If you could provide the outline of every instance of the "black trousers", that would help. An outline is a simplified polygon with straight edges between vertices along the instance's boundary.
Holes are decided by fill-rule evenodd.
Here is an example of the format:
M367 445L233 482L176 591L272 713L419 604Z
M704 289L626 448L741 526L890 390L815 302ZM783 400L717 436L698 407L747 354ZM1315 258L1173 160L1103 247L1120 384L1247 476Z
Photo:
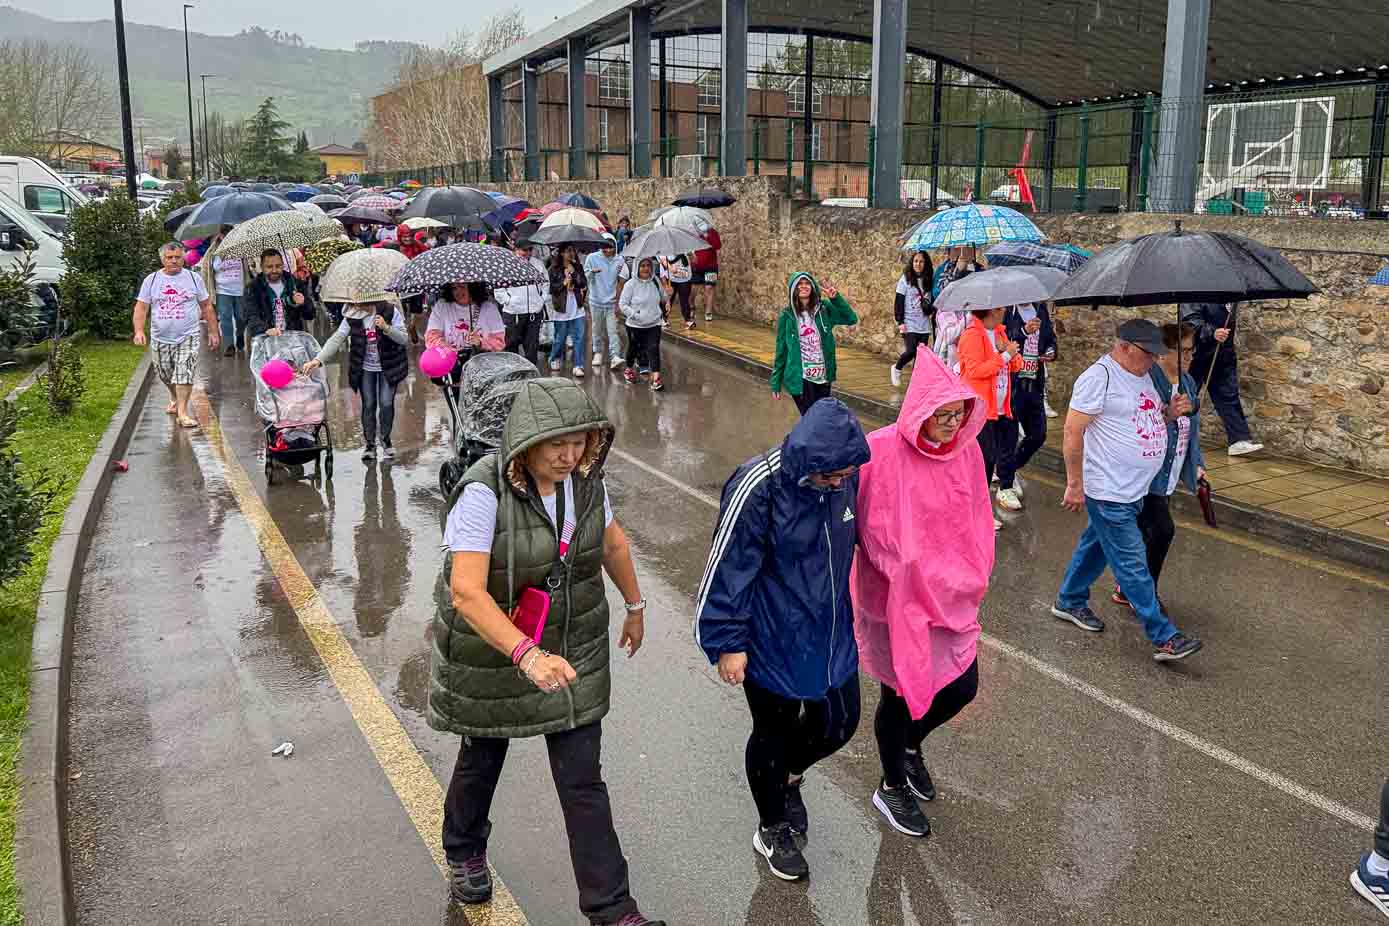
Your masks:
M785 821L785 793L788 775L801 775L814 764L835 753L854 736L860 717L859 677L856 673L838 688L828 691L824 699L802 701L781 696L747 681L742 685L752 714L753 728L746 747L746 771L761 826L768 827Z
M1001 488L1012 488L1017 471L1022 469L1045 443L1047 430L1043 390L1039 381L1014 378L1010 405L1013 417L997 419L998 456L997 467ZM1019 430L1025 435L1019 445Z
M984 475L986 487L990 486L1000 455L1000 448L1002 441L1002 426L1005 419L1001 417L994 420L986 422L978 434L977 441L983 454L985 469Z
M682 317L687 322L694 320L692 304L692 283L687 282L683 283L673 283L672 287L675 295L679 300Z
M929 334L916 333L908 331L903 334L904 344L904 350L894 365L899 371L915 360L918 346L927 345L929 340Z
M1386 781L1381 792L1380 814L1378 823L1375 832L1374 849L1381 857L1389 858L1389 781Z
M1204 382L1208 374L1210 378L1208 393L1223 423L1229 444L1251 439L1251 432L1240 401L1237 360L1233 343L1228 342L1216 350L1203 346L1194 353L1190 373L1198 386Z
M628 342L625 360L627 367L635 369L640 362L655 373L661 373L661 345L662 329L659 325L649 328L637 328L627 325Z
M609 796L601 771L601 722L546 735L551 769L563 813L582 913L594 924L614 923L638 908L630 893L627 864L613 825ZM488 816L509 745L508 739L464 737L444 802L443 847L448 860L459 864L484 852L492 828ZM517 808L518 812L531 813L531 808Z
M906 785L904 758L908 751L919 752L925 737L935 729L952 719L977 696L978 684L977 658L965 672L936 694L926 714L919 720L912 720L906 701L890 686L882 683L880 700L875 716L874 728L886 785L895 788Z
M539 363L539 335L544 313L538 312L523 314L502 313L505 327L505 350L522 356L538 367Z
M1150 493L1144 497L1143 505L1137 519L1137 524L1145 542L1147 565L1156 589L1161 572L1175 535L1175 526L1170 510L1170 496Z
M831 393L831 384L827 383L820 384L803 381L801 394L793 397L795 403L801 415L804 416L811 406L820 399L829 397Z

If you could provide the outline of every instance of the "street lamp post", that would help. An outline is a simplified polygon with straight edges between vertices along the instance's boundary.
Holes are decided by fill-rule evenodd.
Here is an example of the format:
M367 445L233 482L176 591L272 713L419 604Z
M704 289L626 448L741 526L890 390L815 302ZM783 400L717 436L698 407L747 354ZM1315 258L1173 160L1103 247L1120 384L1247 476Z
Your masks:
M135 170L135 156L123 13L122 0L114 0L114 22L115 26L119 92L122 120L123 152L126 168L127 192L132 203L137 202L137 184Z
M187 20L187 10L193 8L193 4L183 3L183 15L185 47L186 82L188 117L190 140L190 174L193 181L197 181L197 159L195 143L195 128L193 116L193 104L191 92L191 58L189 48L189 42Z
M204 178L211 178L210 154L208 139L206 85L206 79L211 78L216 79L216 75L208 74L200 75L202 87L202 111L203 133L204 165Z

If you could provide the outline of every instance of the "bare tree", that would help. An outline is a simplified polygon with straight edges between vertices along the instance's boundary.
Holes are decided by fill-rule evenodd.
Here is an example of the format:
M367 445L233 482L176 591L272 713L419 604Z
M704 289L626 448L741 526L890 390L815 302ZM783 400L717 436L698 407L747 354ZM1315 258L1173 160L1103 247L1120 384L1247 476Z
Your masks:
M237 117L228 118L219 112L209 113L206 143L211 170L213 176L240 177L245 173L246 159L244 154L245 144L245 119Z
M90 135L108 123L111 110L111 92L106 79L84 50L72 45L57 45L42 41L0 41L0 150L61 161L66 160L83 148Z

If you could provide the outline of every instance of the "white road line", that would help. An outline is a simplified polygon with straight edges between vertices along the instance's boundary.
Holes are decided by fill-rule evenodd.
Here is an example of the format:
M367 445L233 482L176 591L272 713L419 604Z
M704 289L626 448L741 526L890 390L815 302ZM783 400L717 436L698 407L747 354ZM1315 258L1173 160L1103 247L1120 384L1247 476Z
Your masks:
M1037 672L1147 727L1220 763L1245 774L1293 798L1364 831L1373 832L1376 826L1375 820L1277 773L1206 740L1195 734L1111 695L1055 666L987 633L982 633L980 642L995 651L1018 661ZM720 503L717 499L624 452L613 449L610 454L717 510Z

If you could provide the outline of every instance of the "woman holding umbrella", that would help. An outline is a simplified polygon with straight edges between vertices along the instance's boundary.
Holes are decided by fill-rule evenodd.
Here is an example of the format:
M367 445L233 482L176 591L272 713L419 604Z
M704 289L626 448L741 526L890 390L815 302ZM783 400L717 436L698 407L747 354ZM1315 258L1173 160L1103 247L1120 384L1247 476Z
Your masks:
M499 309L488 287L481 283L462 283L454 282L442 287L431 310L425 337L426 348L440 347L454 350L458 357L452 376L451 388L456 400L463 365L477 351L501 351L505 345L506 328Z
M554 338L550 354L550 370L557 372L562 369L566 340L572 341L574 363L573 372L574 378L584 378L583 364L587 346L586 327L587 284L582 263L573 244L563 244L552 256L548 268L552 306L550 316L554 324Z
M349 345L349 384L360 396L364 445L361 460L369 464L376 460L376 443L379 436L385 460L394 460L395 453L391 440L394 418L394 402L398 386L408 376L408 337L405 330L405 320L398 303L392 300L365 304L348 304L343 307L343 319L339 327L324 344L317 357L305 364L304 373L310 373L335 355L345 342Z

